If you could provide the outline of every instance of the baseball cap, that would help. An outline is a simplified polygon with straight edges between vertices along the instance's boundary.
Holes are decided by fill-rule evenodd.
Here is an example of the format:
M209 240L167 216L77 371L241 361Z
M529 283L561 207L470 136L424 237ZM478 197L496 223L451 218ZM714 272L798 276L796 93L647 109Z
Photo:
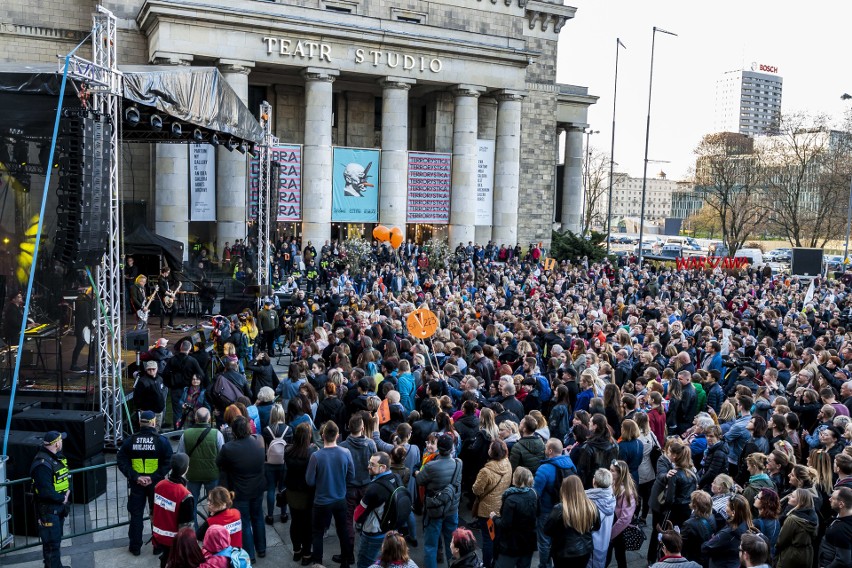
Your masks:
M48 446L53 444L57 442L61 439L65 439L67 437L67 433L63 432L53 431L48 431L43 438L43 445Z
M151 422L155 420L155 413L151 411L144 411L140 413L140 422Z
M154 368L154 369L158 368L158 363L155 361L147 361L145 364L145 368L148 369Z
M442 435L438 437L437 443L437 447L440 453L448 453L452 451L454 445L452 438L448 435Z

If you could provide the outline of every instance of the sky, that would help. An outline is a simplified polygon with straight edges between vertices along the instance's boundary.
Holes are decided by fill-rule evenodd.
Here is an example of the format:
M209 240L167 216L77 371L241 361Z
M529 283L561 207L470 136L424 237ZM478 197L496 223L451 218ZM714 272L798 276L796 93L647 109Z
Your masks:
M716 81L726 71L750 68L752 62L775 66L783 80L782 113L799 112L830 115L838 124L851 101L840 101L840 94L852 91L852 67L849 63L852 42L846 41L852 16L852 3L843 0L802 2L754 0L699 2L692 0L565 0L566 4L578 8L574 18L568 21L560 33L557 75L558 82L589 87L589 94L601 97L588 111L590 128L601 132L590 137L590 147L609 153L611 140L616 37L627 46L619 54L615 152L616 169L641 178L643 166L652 31L653 25L678 34L677 38L657 32L654 63L649 159L671 163L648 163L648 177L664 170L670 179L685 179L694 165L694 150L703 135L713 131Z

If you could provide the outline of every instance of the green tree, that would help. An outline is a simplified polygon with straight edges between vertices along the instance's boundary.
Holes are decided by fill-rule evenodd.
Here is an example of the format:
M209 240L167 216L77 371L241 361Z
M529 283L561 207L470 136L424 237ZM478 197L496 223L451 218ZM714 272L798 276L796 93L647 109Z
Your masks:
M564 260L568 260L574 263L587 256L590 262L596 262L604 259L607 254L603 245L607 236L603 233L592 231L587 239L566 230L567 231L553 231L552 235L551 256L560 262Z

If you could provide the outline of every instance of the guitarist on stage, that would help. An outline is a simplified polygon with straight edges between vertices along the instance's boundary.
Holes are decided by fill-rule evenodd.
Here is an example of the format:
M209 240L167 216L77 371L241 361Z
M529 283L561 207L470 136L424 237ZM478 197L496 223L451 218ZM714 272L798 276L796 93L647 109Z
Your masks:
M173 290L171 286L170 269L167 265L161 269L158 281L159 291L159 296L161 304L160 325L160 329L164 329L164 319L167 314L169 319L167 329L172 330L174 326L175 303L177 290Z
M147 329L147 320L140 318L137 312L143 309L146 305L146 293L147 277L144 275L140 275L135 278L134 283L130 290L130 299L132 311L137 316L136 330Z

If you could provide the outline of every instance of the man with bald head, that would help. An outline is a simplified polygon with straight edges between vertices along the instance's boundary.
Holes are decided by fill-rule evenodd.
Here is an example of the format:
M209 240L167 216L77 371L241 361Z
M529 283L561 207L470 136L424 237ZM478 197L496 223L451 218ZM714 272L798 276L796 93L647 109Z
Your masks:
M222 432L212 426L210 412L205 406L195 410L195 424L185 430L179 441L177 452L185 453L191 458L188 470L186 474L187 488L191 493L198 504L201 487L205 488L205 496L218 485L218 468L216 464L216 458L225 441Z

